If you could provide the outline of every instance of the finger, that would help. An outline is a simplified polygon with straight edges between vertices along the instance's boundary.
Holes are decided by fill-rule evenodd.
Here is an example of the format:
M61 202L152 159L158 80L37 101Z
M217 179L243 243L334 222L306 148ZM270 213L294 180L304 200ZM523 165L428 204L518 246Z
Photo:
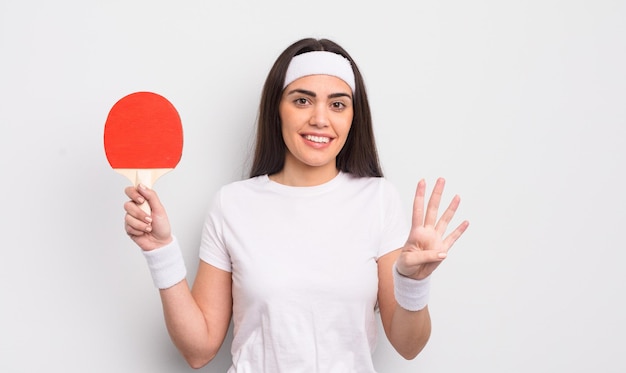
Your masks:
M152 227L151 224L137 219L129 214L126 214L124 219L125 225L125 229L128 234L132 236L138 236L152 231Z
M131 200L124 203L124 209L127 215L139 221L149 224L152 222L152 218L148 215L146 213L140 206L137 202Z
M141 195L137 189L137 187L132 186L128 186L130 187L125 188L125 193L130 199L138 204L141 204L145 202L145 198Z
M127 235L133 237L138 237L143 235L149 233L144 231L134 229L134 228L128 226L127 225L125 229L127 234Z
M140 193L137 187L132 186L125 188L125 193L130 199L130 201L126 202L124 206L125 211L138 219L144 220L144 221L148 220L148 214L141 207L146 201L144 197Z
M165 212L163 207L157 194L155 191L142 184L137 185L137 190L142 197L143 197L150 207L152 215L159 215L164 216Z
M467 220L462 222L459 226L446 237L443 242L443 246L446 251L448 251L462 234L465 232L469 225L469 220L468 222Z
M426 186L424 178L418 182L416 189L413 206L412 223L414 228L418 227L423 225L424 213L424 204L425 188Z
M452 200L447 209L446 209L437 223L435 229L442 237L445 232L450 222L454 216L458 207L460 203L460 198L457 194Z
M445 184L445 178L438 178L437 180L430 198L428 204L426 212L424 224L426 225L435 226L439 205Z
M146 221L150 222L152 229L151 233L154 238L158 240L165 240L170 238L171 234L171 229L166 211L159 198L157 193L153 190L143 185L139 185L138 190L145 199L151 210L151 216L146 217Z
M431 272L447 257L447 253L443 252L425 251L417 251L402 255L398 258L397 265L398 271L405 276L413 277L417 273L425 270Z

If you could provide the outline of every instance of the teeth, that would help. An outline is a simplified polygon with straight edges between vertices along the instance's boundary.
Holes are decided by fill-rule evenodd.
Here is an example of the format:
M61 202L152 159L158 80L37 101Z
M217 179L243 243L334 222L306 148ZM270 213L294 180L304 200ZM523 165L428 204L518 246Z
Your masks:
M327 143L329 142L329 138L327 137L323 137L310 135L306 135L305 138L310 141L318 143Z

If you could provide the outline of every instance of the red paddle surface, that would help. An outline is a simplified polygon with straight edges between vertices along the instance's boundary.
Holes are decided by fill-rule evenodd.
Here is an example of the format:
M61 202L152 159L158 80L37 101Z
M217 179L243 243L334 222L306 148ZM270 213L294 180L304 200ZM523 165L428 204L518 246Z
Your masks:
M112 168L117 169L171 169L177 165L182 155L183 138L181 120L174 106L162 96L149 92L137 92L128 95L119 100L111 109L105 123L104 142L106 157Z

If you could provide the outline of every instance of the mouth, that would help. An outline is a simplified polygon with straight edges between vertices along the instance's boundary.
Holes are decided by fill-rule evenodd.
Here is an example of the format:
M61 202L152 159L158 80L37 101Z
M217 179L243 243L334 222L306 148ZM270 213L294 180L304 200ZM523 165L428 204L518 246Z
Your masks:
M307 135L302 136L307 140L312 142L321 144L325 144L329 143L331 139L328 137L323 136Z

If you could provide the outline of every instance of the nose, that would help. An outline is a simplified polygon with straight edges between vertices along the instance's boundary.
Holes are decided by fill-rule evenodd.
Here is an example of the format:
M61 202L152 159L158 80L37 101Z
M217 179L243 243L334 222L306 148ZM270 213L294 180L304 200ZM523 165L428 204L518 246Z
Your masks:
M329 120L328 116L327 109L324 105L318 104L314 106L309 123L310 125L315 126L320 128L329 126Z

